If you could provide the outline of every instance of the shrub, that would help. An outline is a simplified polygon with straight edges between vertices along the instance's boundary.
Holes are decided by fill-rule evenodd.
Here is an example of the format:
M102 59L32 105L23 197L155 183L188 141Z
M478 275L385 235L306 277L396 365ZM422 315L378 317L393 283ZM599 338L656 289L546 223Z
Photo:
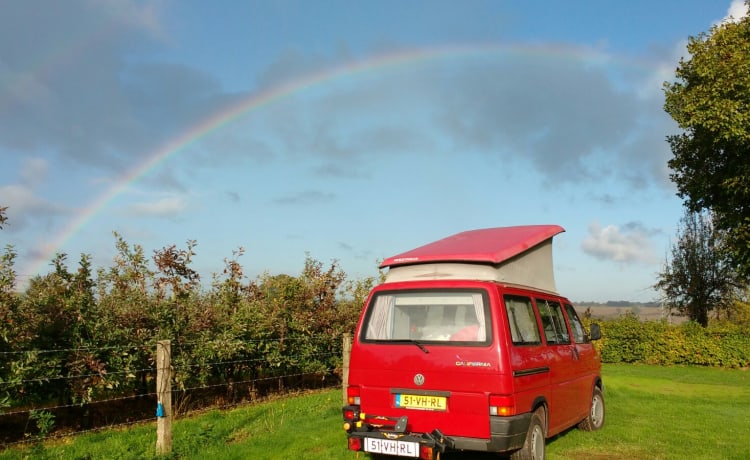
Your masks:
M601 326L603 339L595 343L605 363L639 363L663 365L693 365L738 368L750 366L750 337L742 326L728 323L713 323L705 328L694 322L688 322L681 325L671 325L663 321L653 321L641 322L634 316L628 314L617 319L597 321Z

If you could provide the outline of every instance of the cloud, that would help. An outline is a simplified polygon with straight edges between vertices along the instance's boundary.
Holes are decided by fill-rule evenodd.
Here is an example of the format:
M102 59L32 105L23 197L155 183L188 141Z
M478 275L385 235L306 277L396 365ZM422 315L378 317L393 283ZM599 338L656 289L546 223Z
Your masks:
M48 226L52 217L66 213L65 209L39 196L38 189L47 179L49 168L48 162L42 158L30 157L22 160L19 174L19 182L14 184L0 185L0 205L8 207L8 231L18 231L26 229L33 225Z
M428 162L442 155L481 154L503 161L518 159L538 171L545 179L566 182L619 180L634 186L670 184L663 166L670 154L663 139L669 129L658 91L643 92L643 85L660 88L662 80L653 82L653 73L618 80L617 58L587 49L560 50L554 43L529 53L509 51L513 46L467 56L438 56L394 66L356 67L362 61L378 61L378 56L352 56L346 47L327 55L288 49L258 74L256 90L228 93L214 75L184 64L135 59L143 49L154 55L170 41L162 25L164 12L160 3L72 0L61 5L31 0L9 4L0 17L0 81L11 83L0 87L0 147L18 156L45 149L86 165L120 171L140 162L171 140L237 103L290 83L303 89L264 107L263 117L247 117L232 123L232 129L205 140L224 155L201 164L206 168L216 168L219 161L317 158L313 172L362 177L369 163L382 157L421 156ZM341 70L331 81L313 79L334 69ZM381 59L401 49L381 49ZM301 196L279 200L286 203L305 199ZM21 53L16 43L28 44Z
M51 4L42 0L31 0L5 4L0 19L0 108L0 146L10 155L22 156L50 150L64 159L118 171L139 161L171 139L225 104L227 95L220 92L214 78L194 68L171 63L138 61L139 50L160 50L168 39L162 26L162 2L73 0Z
M748 5L745 4L745 0L732 0L727 12L726 16L721 20L714 23L714 25L718 25L723 23L732 22L737 22L743 18L748 15Z
M600 260L612 261L626 263L635 263L652 264L658 262L651 237L659 233L659 231L645 228L642 224L634 222L626 224L621 228L614 225L603 227L597 222L589 224L589 235L581 242L581 249L586 253Z
M242 201L241 197L239 193L235 191L225 191L226 195L232 203L239 203Z
M133 215L138 216L165 217L174 217L184 212L187 207L186 201L183 197L173 196L167 196L155 201L147 202L142 202L133 204L128 207L128 212Z
M20 172L20 175L22 182L32 188L34 188L47 179L49 165L46 159L35 157L30 158L25 158L22 163L22 168Z
M4 206L8 207L7 213L8 220L6 229L10 232L17 232L27 229L33 225L38 225L46 228L50 224L50 219L56 215L64 214L66 211L60 207L52 203L37 196L33 188L25 184L0 185L0 202Z
M439 57L336 79L346 84L322 84L313 91L291 95L245 125L248 131L274 140L279 156L311 156L337 164L336 171L364 171L363 165L382 157L423 156L425 160L447 155L479 154L494 157L500 161L519 160L537 170L545 179L573 183L584 180L594 182L618 180L639 188L645 185L671 186L664 166L671 153L663 137L674 129L662 106L662 69L675 67L673 63L634 70L612 56L583 49L563 51L561 58L550 58L549 53L515 53L499 48L474 55ZM296 53L282 56L280 64L271 66L278 81L305 81L304 72L312 68L309 56ZM335 62L343 69L357 61L343 59Z
M306 190L293 195L288 195L274 200L275 203L283 205L311 205L335 201L336 195L332 193L328 193L314 190Z

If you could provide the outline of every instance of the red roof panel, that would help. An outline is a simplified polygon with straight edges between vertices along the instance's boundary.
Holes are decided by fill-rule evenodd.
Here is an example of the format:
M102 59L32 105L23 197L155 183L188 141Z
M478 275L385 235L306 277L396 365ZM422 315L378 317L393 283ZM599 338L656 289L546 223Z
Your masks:
M380 268L404 265L438 262L480 262L497 264L518 255L556 235L565 231L560 225L529 225L525 226L499 227L466 231L445 238L388 258L381 263Z

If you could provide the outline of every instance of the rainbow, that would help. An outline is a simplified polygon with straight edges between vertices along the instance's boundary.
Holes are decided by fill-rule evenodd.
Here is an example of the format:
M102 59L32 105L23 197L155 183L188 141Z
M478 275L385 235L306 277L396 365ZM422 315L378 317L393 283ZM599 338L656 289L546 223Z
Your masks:
M146 160L121 176L102 194L90 203L68 222L56 238L46 246L48 250L31 264L34 269L23 271L33 276L39 273L43 264L48 263L56 253L96 215L112 201L145 175L156 169L168 159L182 151L208 134L224 127L243 116L296 93L341 79L377 70L393 68L433 60L460 57L503 55L510 54L551 58L579 59L594 63L611 62L612 56L594 49L557 45L472 44L412 49L379 55L365 60L351 62L302 77L251 95L211 115L199 123L167 142L146 156ZM641 65L650 68L654 65Z

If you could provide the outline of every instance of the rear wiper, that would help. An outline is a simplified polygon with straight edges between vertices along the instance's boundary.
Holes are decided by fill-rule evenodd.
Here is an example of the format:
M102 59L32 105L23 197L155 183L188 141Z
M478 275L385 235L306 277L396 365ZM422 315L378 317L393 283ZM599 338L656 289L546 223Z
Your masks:
M395 343L411 343L415 345L421 349L424 353L429 354L429 351L423 344L416 340L410 339L395 339L390 341L390 342Z

